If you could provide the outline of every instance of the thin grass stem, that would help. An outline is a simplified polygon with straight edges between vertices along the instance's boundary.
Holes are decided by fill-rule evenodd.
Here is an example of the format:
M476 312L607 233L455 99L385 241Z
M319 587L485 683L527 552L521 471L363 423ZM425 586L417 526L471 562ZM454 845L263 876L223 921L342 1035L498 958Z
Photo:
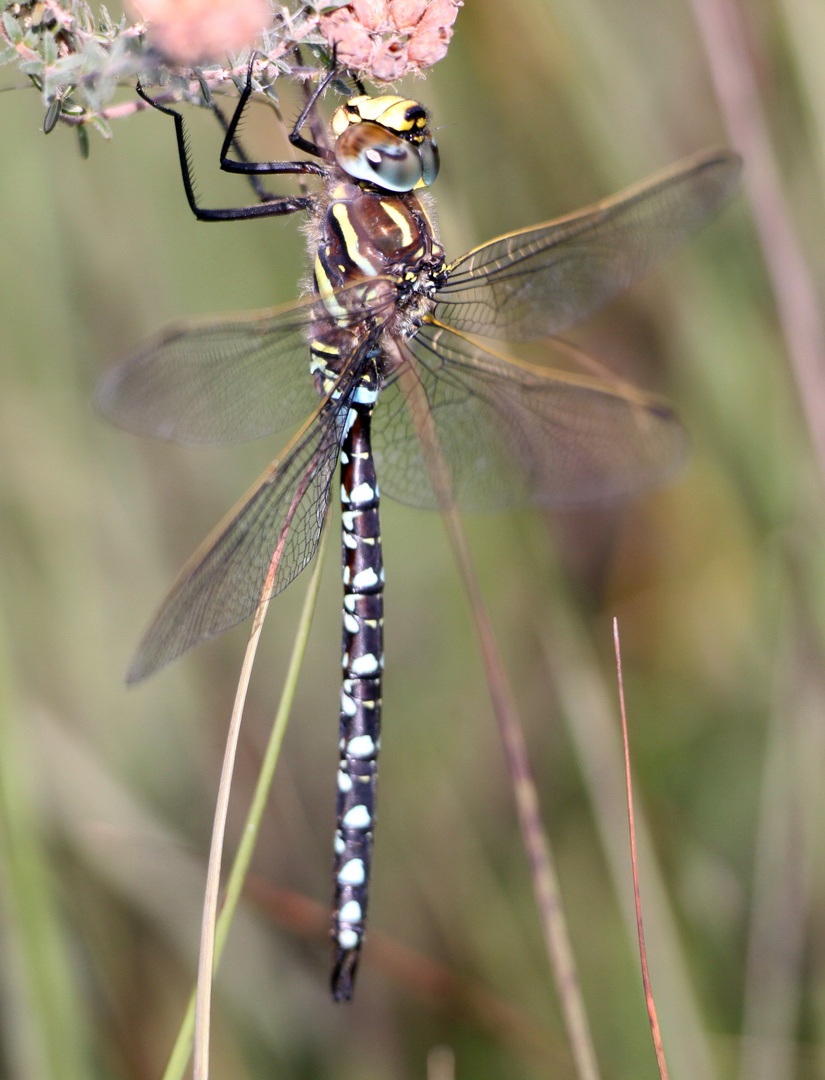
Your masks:
M541 634L546 663L585 783L604 854L630 938L636 938L636 920L627 885L626 835L622 823L627 808L622 779L622 753L612 696L605 683L599 659L594 655L577 610L557 581L552 606L543 620ZM718 1075L712 1049L705 1030L675 914L651 837L651 824L639 811L635 812L637 845L646 872L647 936L653 943L654 966L662 974L659 983L659 1011L669 1018L669 1050L673 1072L700 1080L713 1080Z
M412 359L405 356L402 361L401 384L423 447L445 526L469 602L480 647L493 709L502 740L524 845L530 862L535 896L549 961L556 983L560 1006L578 1080L598 1080L599 1071L565 916L560 888L551 846L541 819L539 803L519 716L486 609L459 514L456 508L448 469L441 450L431 411Z

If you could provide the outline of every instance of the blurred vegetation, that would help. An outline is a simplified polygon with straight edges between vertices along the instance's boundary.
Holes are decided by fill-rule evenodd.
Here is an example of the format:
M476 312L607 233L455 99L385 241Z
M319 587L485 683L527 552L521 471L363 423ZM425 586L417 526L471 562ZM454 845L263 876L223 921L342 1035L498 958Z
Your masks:
M653 984L673 1078L810 1079L825 1072L825 941L821 778L825 772L825 593L822 488L744 194L675 261L575 336L606 364L671 397L693 438L692 463L678 484L625 507L543 517L533 511L468 518L466 527L527 729L546 822L554 844L596 1046L605 1077L655 1077L632 924L610 618L620 618L638 811L646 823L641 868ZM8 68L0 101L0 896L0 1077L159 1077L194 979L204 866L224 732L246 631L239 629L201 648L149 683L128 691L121 682L134 644L183 560L282 444L194 452L144 443L104 426L88 403L104 367L170 319L197 313L268 306L295 297L304 262L297 222L276 220L205 226L193 220L183 198L172 133L162 117L143 113L118 123L109 142L92 133L89 161L62 125L44 139L41 98ZM371 928L500 1000L496 1009L454 989L439 993L365 957L353 1006L333 1006L327 991L328 945L270 916L272 890L289 890L328 903L339 673L339 570L330 558L295 709L255 861L254 893L232 933L215 989L214 1077L421 1077L433 1046L452 1049L459 1077L572 1077L470 619L438 518L385 503L387 594L385 727ZM443 242L452 256L496 234L575 209L705 145L728 142L688 0L474 0L460 13L450 55L427 79L403 87L432 107L444 164L435 190ZM825 31L814 0L764 0L739 7L785 190L815 280L823 265L823 102L810 49ZM242 741L229 844L234 844L270 722L305 585L301 578L270 609ZM215 172L220 135L211 116L190 118L200 189L209 206L246 200L244 182ZM285 145L268 109L258 109L244 130L253 154L277 159Z

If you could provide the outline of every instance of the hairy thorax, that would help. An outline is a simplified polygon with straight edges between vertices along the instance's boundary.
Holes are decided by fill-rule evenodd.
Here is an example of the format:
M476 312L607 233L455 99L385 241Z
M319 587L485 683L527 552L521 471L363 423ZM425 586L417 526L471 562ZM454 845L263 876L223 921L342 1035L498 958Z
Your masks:
M379 345L382 335L409 337L433 305L432 297L443 275L444 257L426 201L414 193L390 194L339 177L331 178L310 231L310 244L314 250L313 287L331 318L319 320L313 329L313 350L327 377L340 374L340 364L351 354L353 342L369 339ZM383 354L379 358L379 369L388 363Z

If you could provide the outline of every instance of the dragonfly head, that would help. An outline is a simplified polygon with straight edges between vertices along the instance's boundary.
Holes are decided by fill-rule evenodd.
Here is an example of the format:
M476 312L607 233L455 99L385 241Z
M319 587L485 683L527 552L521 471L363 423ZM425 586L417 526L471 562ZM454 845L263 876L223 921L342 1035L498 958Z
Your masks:
M439 167L439 155L436 143L428 127L428 117L423 107L417 102L391 95L375 97L362 95L351 99L334 112L331 125L336 141L334 151L337 164L353 179L371 184L387 191L401 193L428 186L435 180Z

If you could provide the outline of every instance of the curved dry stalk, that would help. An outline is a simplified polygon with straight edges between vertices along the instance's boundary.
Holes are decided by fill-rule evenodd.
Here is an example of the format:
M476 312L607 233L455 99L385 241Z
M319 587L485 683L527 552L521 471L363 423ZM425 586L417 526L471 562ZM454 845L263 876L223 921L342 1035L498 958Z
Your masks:
M304 483L298 486L289 509L262 588L260 602L254 616L250 636L241 669L229 727L218 792L208 866L201 934L197 988L194 1049L194 1080L208 1080L208 1070L211 987L214 967L215 927L217 912L223 846L233 770L242 716L258 643L268 609L277 572L293 518L311 478L307 476Z

